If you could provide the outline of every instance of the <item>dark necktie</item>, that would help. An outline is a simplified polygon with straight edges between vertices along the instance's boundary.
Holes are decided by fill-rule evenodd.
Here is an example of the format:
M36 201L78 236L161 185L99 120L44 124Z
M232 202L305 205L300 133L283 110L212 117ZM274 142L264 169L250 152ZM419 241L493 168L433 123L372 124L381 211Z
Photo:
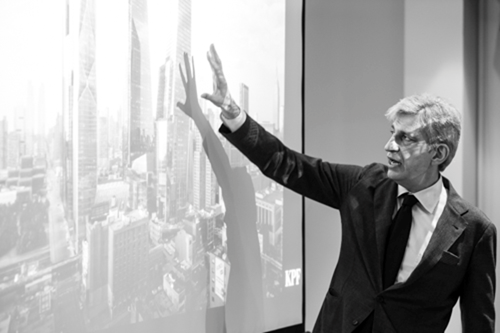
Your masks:
M383 287L385 289L395 283L402 261L408 240L411 227L412 217L412 207L419 201L412 195L405 194L405 195L402 205L398 211L391 225L387 239L383 275Z

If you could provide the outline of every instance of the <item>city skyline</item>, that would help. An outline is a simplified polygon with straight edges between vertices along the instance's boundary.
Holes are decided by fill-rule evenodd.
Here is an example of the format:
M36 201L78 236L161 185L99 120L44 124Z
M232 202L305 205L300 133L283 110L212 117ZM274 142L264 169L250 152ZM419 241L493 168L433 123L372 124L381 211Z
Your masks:
M59 69L51 72L60 80L54 85L44 78L44 71L23 74L12 86L23 90L25 95L15 96L0 106L4 116L0 116L0 216L2 245L0 249L0 294L6 301L0 312L0 324L25 333L39 327L39 332L72 331L79 327L95 330L183 313L192 313L224 305L231 285L246 285L266 298L275 298L284 292L283 256L283 188L268 179L239 152L216 132L219 120L213 105L200 100L202 116L193 121L190 112L175 106L186 98L178 67L186 54L196 54L212 29L202 29L201 17L210 17L209 9L223 15L226 9L242 15L257 9L253 2L246 2L247 12L225 0L218 2L219 10L199 0L170 0L166 2L142 0L115 3L118 24L108 31L103 27L112 9L95 0L61 0L58 51ZM284 108L279 73L283 73L284 48L277 55L270 51L260 60L242 50L228 59L226 69L240 78L231 88L233 96L249 114L258 118L259 111L252 101L259 100L266 115L262 125L282 139L281 117ZM212 85L208 64L205 71L196 71L202 85ZM255 65L270 75L254 83ZM231 38L249 38L249 28L246 32L233 29ZM274 11L280 10L284 20L284 1L271 1ZM221 40L221 49L231 55L234 50ZM4 113L13 104L17 114ZM258 8L262 19L266 16L265 8ZM27 48L19 47L15 51L29 52ZM169 13L175 17L162 16L157 13Z
M276 123L276 81L280 82L280 94L284 95L284 37L284 15L279 12L279 0L245 1L244 5L226 0L216 0L209 2L201 0L192 0L192 55L195 62L199 94L212 91L212 76L206 57L209 45L214 43L222 59L232 94L238 99L240 83L253 87L249 103L254 115L260 120ZM4 45L9 45L9 52L0 55L0 61L4 75L0 79L0 88L5 97L0 108L0 118L7 117L10 126L15 126L13 116L16 109L29 108L26 104L29 84L35 87L35 97L39 96L40 86L44 87L46 116L45 131L54 126L58 114L62 113L62 90L61 83L62 69L64 13L64 1L41 2L34 0L21 0L13 2L0 1L0 42ZM128 3L117 0L110 0L96 3L96 69L99 112L107 112L113 117L126 106L127 38L125 33L128 28ZM156 74L167 55L168 14L172 1L148 1L150 47L152 80L151 87L154 102L157 96L157 85ZM253 12L258 12L259 20L258 25L247 21ZM225 20L213 19L219 15ZM261 49L265 49L266 53L262 55ZM34 120L39 120L36 114ZM228 25L234 28L227 29ZM245 26L242 22L250 24Z

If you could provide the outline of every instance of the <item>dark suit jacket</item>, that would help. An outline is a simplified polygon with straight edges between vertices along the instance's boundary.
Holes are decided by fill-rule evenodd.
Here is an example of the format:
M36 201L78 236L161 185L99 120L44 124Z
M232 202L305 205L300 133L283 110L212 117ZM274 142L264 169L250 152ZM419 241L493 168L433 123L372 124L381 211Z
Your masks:
M397 197L397 184L387 177L387 167L380 164L373 164L363 167L328 163L290 150L248 116L243 126L233 134L223 125L219 131L261 169L264 174L295 192L339 210L342 223L342 241L339 259L313 332L352 332L373 310L374 314L374 332L432 333L443 332L448 324L454 306L460 297L463 332L493 332L495 317L494 303L496 250L496 228L481 211L468 203L457 194L447 179L443 179L448 195L448 201L421 261L406 282L392 286L384 290L382 286L382 263L387 234Z

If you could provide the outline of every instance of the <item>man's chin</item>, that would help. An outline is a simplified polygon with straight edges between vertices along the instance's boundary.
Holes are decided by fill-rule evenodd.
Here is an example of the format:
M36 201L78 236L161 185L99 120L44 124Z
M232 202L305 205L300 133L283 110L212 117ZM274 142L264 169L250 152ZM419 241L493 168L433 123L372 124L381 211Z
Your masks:
M397 180L401 178L401 177L400 173L392 169L388 169L387 174L387 176L388 178L397 182Z

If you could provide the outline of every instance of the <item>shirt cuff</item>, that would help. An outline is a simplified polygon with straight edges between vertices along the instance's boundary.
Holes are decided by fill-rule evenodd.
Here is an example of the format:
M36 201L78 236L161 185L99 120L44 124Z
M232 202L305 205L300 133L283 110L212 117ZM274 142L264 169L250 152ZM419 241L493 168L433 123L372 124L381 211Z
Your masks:
M244 123L246 119L247 115L244 111L241 111L239 115L236 117L232 119L226 119L221 112L220 117L225 126L232 132L234 132L240 128Z

